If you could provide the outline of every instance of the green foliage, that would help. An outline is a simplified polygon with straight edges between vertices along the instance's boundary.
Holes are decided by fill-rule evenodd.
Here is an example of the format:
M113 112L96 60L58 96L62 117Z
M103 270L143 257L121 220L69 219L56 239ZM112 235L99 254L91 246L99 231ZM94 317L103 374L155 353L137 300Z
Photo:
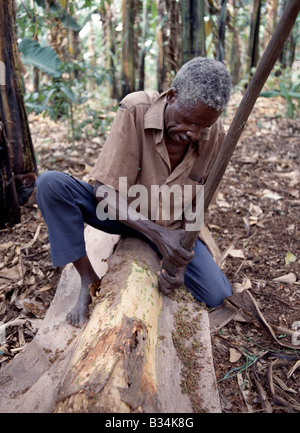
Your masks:
M103 104L104 96L99 102L99 97L101 93L101 85L107 78L110 75L104 71L91 66L87 66L83 61L70 64L65 63L61 65L62 73L67 76L75 72L78 77L71 80L66 80L61 77L42 84L38 92L26 92L24 97L27 111L50 116L53 120L70 120L71 126L71 135L72 141L82 138L83 135L92 137L99 134L99 129L104 135L111 122L112 117L100 116L101 111L105 109L105 104ZM98 86L93 93L86 90L86 86L93 79Z
M54 50L50 47L41 47L37 41L28 38L24 38L19 44L19 50L22 55L22 60L24 64L28 64L33 66L43 71L47 74L55 78L60 77L62 73L61 68L61 63L57 55Z
M51 118L56 120L68 116L69 109L69 105L74 99L75 101L75 96L70 88L61 80L56 80L58 81L53 81L49 84L44 84L38 92L26 93L25 96L25 101L26 107L28 112L34 112L37 114L44 112L45 115L50 115Z
M280 79L274 79L274 76L271 76L268 81L269 86L271 85L273 89L261 92L259 96L267 98L276 97L280 96L284 98L286 103L286 116L289 118L298 118L300 111L300 72L296 70L297 71L292 71L288 69L281 71L277 71L277 74L279 74Z
M122 41L121 0L80 0L74 1L52 0L16 0L16 18L21 58L28 71L25 78L25 98L27 111L47 115L54 119L66 119L70 122L73 140L89 135L98 135L100 130L105 133L111 120L100 113L113 104L110 95L119 98L121 86ZM155 89L157 85L157 61L158 51L157 34L158 26L167 27L168 22L158 20L157 3L153 0L142 0L139 4L136 21L135 41L137 48L136 68L139 67L142 53L146 55L145 68L145 89ZM269 81L268 92L262 92L261 97L282 96L286 101L288 117L295 117L299 111L299 73L297 83L290 73L282 72L280 78L274 76ZM223 2L223 18L226 14L226 38L232 31L232 27L238 28L242 52L236 53L245 59L248 42L250 21L250 0L243 0L243 7L231 6L229 2ZM218 37L218 31L221 8L213 8L213 2L209 2L210 7L205 10L206 25L206 45L208 57L215 57ZM79 36L80 50L77 54L73 52L72 38L75 34ZM251 77L243 75L244 82L240 81L239 88L243 91ZM227 38L224 52L225 62L229 63ZM263 5L262 27L266 24L266 13ZM39 84L35 81L35 92L32 85L37 77L36 69L38 69ZM112 44L106 43L109 37L113 37ZM137 89L140 75L136 74ZM48 46L53 40L53 47ZM107 55L111 55L111 62Z

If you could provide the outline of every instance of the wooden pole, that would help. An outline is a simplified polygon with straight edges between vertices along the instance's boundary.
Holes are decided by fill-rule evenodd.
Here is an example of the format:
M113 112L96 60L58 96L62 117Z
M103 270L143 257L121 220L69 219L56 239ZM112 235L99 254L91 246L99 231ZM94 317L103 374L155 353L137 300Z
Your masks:
M244 95L221 147L220 151L206 182L204 204L205 210L207 209L217 188L221 181L225 171L251 112L260 93L284 45L295 22L300 9L300 0L289 0L289 1L269 43L258 65L255 73ZM182 241L182 245L189 251L193 248L198 232L189 231L184 234ZM164 259L162 266L165 269L172 275L176 274L176 267Z

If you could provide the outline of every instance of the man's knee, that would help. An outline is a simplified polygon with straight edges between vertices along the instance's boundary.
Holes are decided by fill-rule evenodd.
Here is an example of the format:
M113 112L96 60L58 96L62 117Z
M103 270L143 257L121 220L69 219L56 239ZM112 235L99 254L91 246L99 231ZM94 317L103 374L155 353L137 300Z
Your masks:
M46 197L49 199L53 194L56 194L61 187L62 184L66 182L67 175L65 173L57 171L48 171L50 172L45 172L38 176L36 183L36 194L37 202Z
M207 295L206 304L209 308L213 308L218 306L222 304L225 298L232 295L232 290L230 284L227 282L225 283L210 291Z
M38 176L36 183L37 189L37 190L41 190L50 188L54 186L59 182L66 177L66 173L61 172L57 171L47 171L49 172L45 172Z
M223 301L224 299L232 294L232 289L230 283L220 269L215 266L214 265L214 269L210 269L206 272L202 270L202 272L198 273L196 268L188 269L185 276L185 284L189 291L191 291L192 295L201 302L203 302L210 308L219 306Z

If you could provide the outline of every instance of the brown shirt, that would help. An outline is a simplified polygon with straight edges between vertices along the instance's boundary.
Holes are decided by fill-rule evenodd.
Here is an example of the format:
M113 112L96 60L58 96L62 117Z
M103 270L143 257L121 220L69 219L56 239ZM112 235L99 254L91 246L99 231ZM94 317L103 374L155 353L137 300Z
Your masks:
M153 212L153 191L150 186L157 185L161 186L166 185L170 188L179 185L181 189L186 185L193 185L193 197L196 191L195 186L204 184L215 160L225 135L223 126L220 118L209 128L204 128L198 146L190 145L181 163L172 171L166 146L163 138L164 128L164 111L167 104L165 94L160 95L156 91L151 92L137 92L127 95L120 103L108 138L90 174L101 183L111 186L119 191L119 178L126 178L128 191L133 185L144 185L148 193L148 217L161 225L174 229L182 226L182 220L174 217L172 198L170 216L166 221L159 212L161 205L161 197L158 198L158 210ZM135 201L131 196L127 202Z

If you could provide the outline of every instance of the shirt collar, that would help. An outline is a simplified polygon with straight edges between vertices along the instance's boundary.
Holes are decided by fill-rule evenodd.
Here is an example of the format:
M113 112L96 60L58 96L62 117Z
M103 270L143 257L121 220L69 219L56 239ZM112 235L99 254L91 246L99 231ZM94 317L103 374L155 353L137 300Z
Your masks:
M164 111L167 103L166 98L166 93L168 92L163 92L158 98L150 107L146 113L144 119L144 128L147 129L151 128L163 130L164 128Z

